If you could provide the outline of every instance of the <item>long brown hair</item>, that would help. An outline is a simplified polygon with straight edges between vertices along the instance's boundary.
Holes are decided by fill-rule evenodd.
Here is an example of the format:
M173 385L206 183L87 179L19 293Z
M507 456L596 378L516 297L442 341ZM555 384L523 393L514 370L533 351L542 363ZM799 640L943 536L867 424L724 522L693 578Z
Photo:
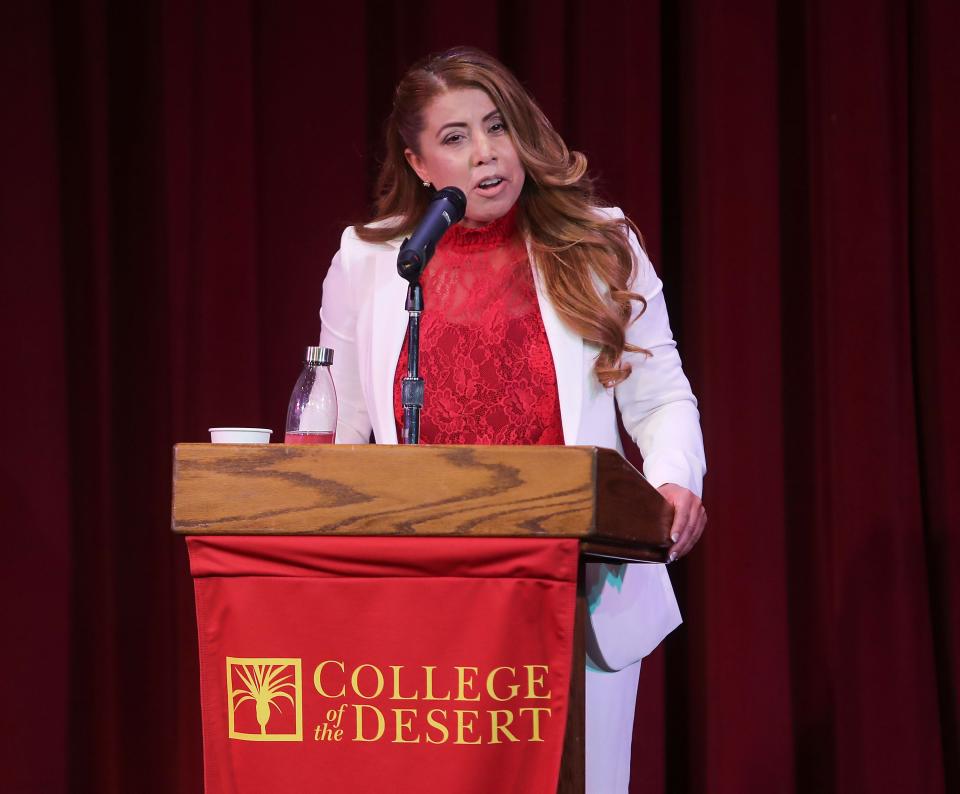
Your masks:
M631 366L621 360L624 352L650 352L626 343L625 331L631 316L631 300L646 306L644 297L627 289L635 263L627 235L633 224L627 219L609 219L599 214L593 183L588 174L586 157L580 152L570 151L536 103L507 68L479 49L460 47L424 59L411 67L398 84L386 130L386 154L377 181L374 225L355 225L356 234L367 242L385 242L411 233L432 197L407 162L403 151L408 147L418 154L426 106L436 96L451 89L478 88L485 91L500 112L527 175L518 203L517 225L529 241L531 253L549 299L564 322L585 339L601 347L593 370L601 384L610 388L630 376Z

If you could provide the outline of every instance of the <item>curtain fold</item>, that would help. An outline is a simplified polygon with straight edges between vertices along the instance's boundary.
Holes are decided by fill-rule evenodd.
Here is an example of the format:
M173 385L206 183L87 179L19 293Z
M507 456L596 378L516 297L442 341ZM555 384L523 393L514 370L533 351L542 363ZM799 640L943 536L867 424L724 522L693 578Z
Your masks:
M0 718L0 728L11 763L4 764L5 785L20 791L32 786L49 791L66 791L68 733L68 668L64 660L70 629L71 549L69 526L71 503L66 386L68 365L64 345L64 281L60 263L64 247L59 190L62 174L57 154L57 118L59 114L50 34L51 10L42 6L25 11L0 5L0 29L5 40L0 50L0 99L6 109L0 129L0 232L4 286L0 300L0 336L3 340L3 453L0 463L0 521L4 536L0 587L6 687ZM39 742L47 759L36 766Z

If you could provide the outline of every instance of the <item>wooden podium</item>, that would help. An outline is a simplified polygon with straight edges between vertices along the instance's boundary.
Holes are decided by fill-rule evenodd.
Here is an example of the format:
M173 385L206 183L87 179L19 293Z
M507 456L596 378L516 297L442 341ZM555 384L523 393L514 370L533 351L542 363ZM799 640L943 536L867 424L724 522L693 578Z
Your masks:
M514 537L578 539L580 551L571 689L558 792L583 792L584 782L584 688L587 608L583 584L583 560L663 562L671 544L668 537L674 510L636 470L615 451L592 447L483 446L412 446L342 445L320 446L179 444L174 452L172 529L182 535L266 535Z

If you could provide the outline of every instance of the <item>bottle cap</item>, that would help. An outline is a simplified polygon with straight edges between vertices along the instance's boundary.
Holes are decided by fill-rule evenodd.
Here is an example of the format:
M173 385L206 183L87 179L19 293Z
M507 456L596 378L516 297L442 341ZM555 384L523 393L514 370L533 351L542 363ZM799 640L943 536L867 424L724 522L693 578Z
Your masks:
M306 350L305 362L309 364L330 365L333 363L334 349L317 346L308 346Z

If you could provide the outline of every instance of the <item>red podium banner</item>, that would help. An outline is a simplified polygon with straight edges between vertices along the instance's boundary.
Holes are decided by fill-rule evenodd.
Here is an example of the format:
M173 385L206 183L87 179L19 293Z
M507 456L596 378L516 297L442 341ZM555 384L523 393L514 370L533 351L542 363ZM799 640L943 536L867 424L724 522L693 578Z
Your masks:
M568 708L578 553L577 540L248 536L202 536L187 539L195 585L199 638L206 791L213 792L424 792L556 792Z

